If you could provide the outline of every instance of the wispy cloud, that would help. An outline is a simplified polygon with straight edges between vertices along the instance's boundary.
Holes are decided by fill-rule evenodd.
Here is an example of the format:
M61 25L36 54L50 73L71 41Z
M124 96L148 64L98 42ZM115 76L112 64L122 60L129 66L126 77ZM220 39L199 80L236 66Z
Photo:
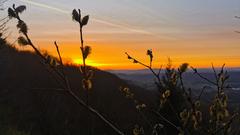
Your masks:
M139 29L131 28L131 27L119 24L110 22L111 21L106 21L101 19L91 18L91 20L93 20L95 22L107 25L109 26L118 28L126 30L131 33L145 34L150 35L154 35L154 33L147 31ZM55 11L61 13L65 14L70 15L70 12L66 10L58 8L58 7L51 6L46 4L41 3L30 0L19 0L19 1L30 4L36 6L47 9Z
M69 14L69 12L65 10L51 6L44 4L36 2L29 0L18 0L32 5L33 5L44 8L56 11L61 13L68 14Z

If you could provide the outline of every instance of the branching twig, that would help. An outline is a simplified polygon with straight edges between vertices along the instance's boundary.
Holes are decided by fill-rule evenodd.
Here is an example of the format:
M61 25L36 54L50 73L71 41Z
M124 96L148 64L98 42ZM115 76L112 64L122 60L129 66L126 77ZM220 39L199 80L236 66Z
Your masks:
M150 109L151 112L158 116L164 121L176 129L176 130L181 131L180 128L181 127L178 127L167 119L159 113L157 111L151 110Z
M97 111L91 107L81 99L72 91L68 80L63 70L63 74L65 77L65 81L68 88L67 90L72 97L81 105L91 112L92 113L99 117L102 120L107 124L120 135L124 135L124 133L123 133L117 128L108 120ZM60 52L59 51L57 43L55 41L55 45L59 56L61 66L64 67L63 64Z
M198 72L196 68L190 67L193 69L194 73L198 75L198 76L204 80L205 80L210 83L216 86L218 84L214 82L203 76Z
M45 61L49 68L50 67L64 82L65 86L64 90L65 88L68 92L79 104L98 117L110 127L117 133L120 135L124 135L124 133L122 132L108 120L97 111L84 102L81 98L76 95L71 88L69 81L67 78L67 77L63 70L62 69L62 73L58 71L58 70L56 67L52 66L48 63L47 64L47 60L35 46L32 42L27 33L27 32L24 30L28 28L25 28L23 31L21 28L22 26L19 24L18 24L20 28L20 31L25 37L28 43L24 42L25 44L29 44L34 50L37 55L40 56L41 59ZM26 25L21 19L19 16L19 14L16 10L15 5L13 5L13 9L9 8L10 12L9 13L9 17L11 18L15 18L17 19L19 23L24 23ZM63 64L60 52L58 48L58 46L56 42L55 41L55 46L57 50L59 56L60 62L62 68L64 67ZM25 10L26 7L24 6L22 6L22 11ZM24 27L26 27L25 25Z

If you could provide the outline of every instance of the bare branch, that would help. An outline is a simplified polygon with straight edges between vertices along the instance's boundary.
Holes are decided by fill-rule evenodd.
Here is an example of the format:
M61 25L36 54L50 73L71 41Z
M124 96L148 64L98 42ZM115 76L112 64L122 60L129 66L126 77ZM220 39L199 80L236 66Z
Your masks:
M39 91L44 92L68 92L64 89L58 88L30 88L29 90Z
M196 69L192 67L191 68L193 69L194 73L198 75L198 76L204 80L205 80L210 83L216 86L218 85L216 83L201 75L197 70L198 69Z
M163 116L161 114L154 110L150 110L151 112L158 116L164 121L176 129L176 130L181 131L180 128L181 130L181 128L177 126Z

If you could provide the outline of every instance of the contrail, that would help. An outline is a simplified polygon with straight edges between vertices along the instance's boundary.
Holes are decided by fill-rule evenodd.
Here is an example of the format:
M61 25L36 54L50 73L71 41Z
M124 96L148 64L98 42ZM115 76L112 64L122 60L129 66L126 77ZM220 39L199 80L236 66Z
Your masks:
M104 24L110 26L120 28L128 31L131 32L137 33L150 35L154 35L154 33L143 30L130 28L130 27L114 23L113 23L99 19L92 18L93 21ZM48 9L53 10L57 12L60 12L61 13L70 15L69 11L65 10L55 7L40 3L32 1L33 0L18 0L35 6L36 6Z
M68 14L70 13L68 11L57 8L44 4L36 2L34 2L30 0L18 0L32 5L34 5L40 7L45 8L56 11L61 13Z

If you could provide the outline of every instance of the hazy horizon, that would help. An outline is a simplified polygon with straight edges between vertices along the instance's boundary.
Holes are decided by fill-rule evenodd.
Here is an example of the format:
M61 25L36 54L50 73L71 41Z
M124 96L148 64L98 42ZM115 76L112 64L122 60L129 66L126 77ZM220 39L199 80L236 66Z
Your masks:
M177 66L184 62L189 62L193 67L205 68L210 67L212 62L217 67L225 63L229 67L239 67L240 63L240 56L239 51L240 35L235 32L240 28L240 21L233 16L240 15L239 0L208 0L196 1L186 0L180 1L174 0L170 1L156 0L143 0L135 1L125 0L119 1L115 0L99 1L95 0L91 1L75 0L70 2L66 0L51 1L43 0L10 0L5 5L5 9L14 3L17 5L27 5L27 10L22 16L29 26L29 32L31 37L38 47L56 56L56 53L53 44L54 41L58 41L63 56L65 61L71 61L76 64L81 62L81 56L79 53L79 37L78 26L71 21L71 12L73 8L81 8L84 15L89 14L90 18L89 25L84 30L86 44L92 46L93 51L88 60L88 64L103 69L141 69L141 66L129 62L124 53L128 52L140 60L147 63L146 50L153 49L155 62L153 66L157 67L166 63L169 56L172 60L174 65ZM11 21L9 25L10 37L12 42L16 39L18 35L15 27L16 21Z

